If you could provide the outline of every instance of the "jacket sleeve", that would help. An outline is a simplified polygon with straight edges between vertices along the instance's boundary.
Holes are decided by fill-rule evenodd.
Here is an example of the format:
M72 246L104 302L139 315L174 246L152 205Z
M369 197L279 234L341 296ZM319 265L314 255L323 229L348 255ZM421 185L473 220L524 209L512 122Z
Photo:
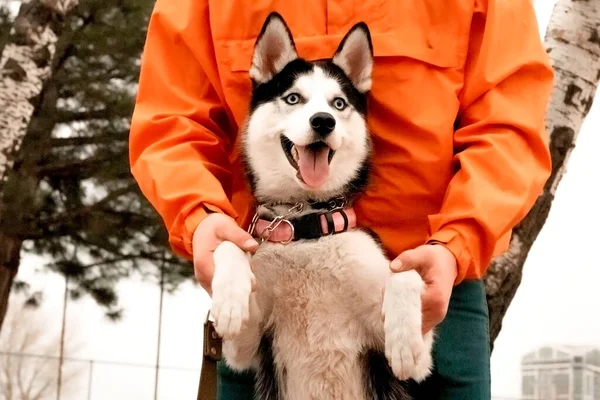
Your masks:
M491 260L497 242L524 218L534 204L551 172L551 160L545 128L545 114L553 84L554 75L539 34L536 17L531 0L488 0L476 5L471 27L469 46L464 73L464 84L459 99L461 104L454 138L455 164L456 172L448 187L440 212L429 217L430 241L442 242L456 256L459 270L455 284L467 278L479 278L484 275Z
M194 230L207 213L206 209L238 217L230 202L231 179L229 154L235 140L229 112L224 106L216 64L207 8L209 2L192 0L158 0L151 16L141 65L138 92L130 130L130 158L131 170L143 193L163 219L169 234L169 241L174 251L188 259L191 255L191 241Z

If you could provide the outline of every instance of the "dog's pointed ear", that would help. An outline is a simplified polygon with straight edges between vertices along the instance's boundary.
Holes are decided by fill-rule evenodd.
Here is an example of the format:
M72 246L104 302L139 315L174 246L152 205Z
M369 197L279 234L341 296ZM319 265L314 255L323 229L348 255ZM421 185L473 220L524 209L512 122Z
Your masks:
M371 88L371 78L373 66L373 50L370 32L367 26L363 21L353 26L342 40L333 57L332 62L341 68L346 74L356 88L362 93L368 92Z
M257 83L263 83L269 81L289 63L297 58L297 53L291 32L281 15L275 12L273 12L267 17L255 44L252 60L252 65L249 72L250 78Z

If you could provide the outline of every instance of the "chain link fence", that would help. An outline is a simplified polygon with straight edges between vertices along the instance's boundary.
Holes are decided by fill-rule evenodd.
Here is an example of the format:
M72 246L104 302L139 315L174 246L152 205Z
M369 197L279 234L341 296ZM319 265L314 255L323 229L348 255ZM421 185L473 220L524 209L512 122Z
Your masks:
M196 398L200 369L196 368L169 366L160 366L157 371L156 365L66 357L62 361L62 372L59 386L59 373L60 357L54 356L22 353L0 352L0 400L112 400L125 399L130 400L187 399Z

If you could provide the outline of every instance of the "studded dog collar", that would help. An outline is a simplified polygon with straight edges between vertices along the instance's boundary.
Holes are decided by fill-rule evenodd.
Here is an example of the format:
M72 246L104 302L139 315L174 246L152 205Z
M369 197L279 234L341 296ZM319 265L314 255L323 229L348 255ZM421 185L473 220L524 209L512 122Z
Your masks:
M248 230L250 234L261 242L267 241L285 244L304 239L316 239L322 237L341 233L356 227L356 215L352 207L344 207L344 202L333 201L321 203L310 203L315 211L299 216L295 216L304 210L304 203L297 203L288 209L284 215L278 215L272 219L259 218L258 211L254 216Z

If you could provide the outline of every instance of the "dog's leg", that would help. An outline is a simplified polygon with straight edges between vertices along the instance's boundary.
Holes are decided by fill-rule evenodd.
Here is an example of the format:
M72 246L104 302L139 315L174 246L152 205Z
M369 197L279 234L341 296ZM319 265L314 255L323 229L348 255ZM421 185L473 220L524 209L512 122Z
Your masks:
M214 252L215 271L212 283L212 307L211 312L215 321L215 330L223 339L223 354L228 365L237 370L243 370L248 368L252 365L260 343L262 317L257 294L252 292L252 288L255 278L250 266L250 256L234 244L226 241L220 244Z
M212 305L211 312L215 320L215 329L222 338L227 339L238 335L250 316L250 295L255 278L250 267L250 256L241 249L231 242L222 242L215 250L213 257L215 264L215 271L212 282Z
M237 336L248 321L250 316L250 297L255 278L250 266L250 256L231 242L225 241L218 246L213 254L215 269L212 284L212 304L211 313L215 320L215 329L222 338L227 339Z
M423 337L422 332L422 319L421 296L424 286L422 279L416 270L392 274L387 280L384 295L382 311L384 319L385 353L393 372L399 379L404 380L411 378L418 382L422 381L430 374L432 366L431 350L433 342L433 332L429 332Z
M362 241L361 246L352 246L361 250L354 253L354 258L358 260L361 267L353 271L357 288L365 307L361 309L360 316L374 341L375 348L382 348L395 376L401 380L411 379L420 382L429 375L432 364L431 351L434 337L431 332L424 336L421 331L422 320L421 296L424 286L423 280L415 270L398 273L392 273L388 266L390 262L375 244L369 241Z
M394 375L401 380L412 378L417 381L421 381L429 375L432 363L431 354L433 340L431 332L423 337L421 332L422 322L421 296L424 286L423 280L415 270L393 274L389 267L390 262L376 242L364 233L357 233L346 236L347 240L344 249L349 249L345 256L357 267L351 270L349 281L353 282L353 291L358 294L357 317L363 322L368 337L373 342L366 345L374 350L384 352ZM379 389L384 391L398 384L395 378ZM382 376L371 384L383 384Z
M257 298L256 293L252 293L250 297L249 310L249 318L241 330L238 334L223 341L223 355L226 362L232 369L240 371L257 366L257 362L256 358L260 344L262 333L261 329L262 317Z

